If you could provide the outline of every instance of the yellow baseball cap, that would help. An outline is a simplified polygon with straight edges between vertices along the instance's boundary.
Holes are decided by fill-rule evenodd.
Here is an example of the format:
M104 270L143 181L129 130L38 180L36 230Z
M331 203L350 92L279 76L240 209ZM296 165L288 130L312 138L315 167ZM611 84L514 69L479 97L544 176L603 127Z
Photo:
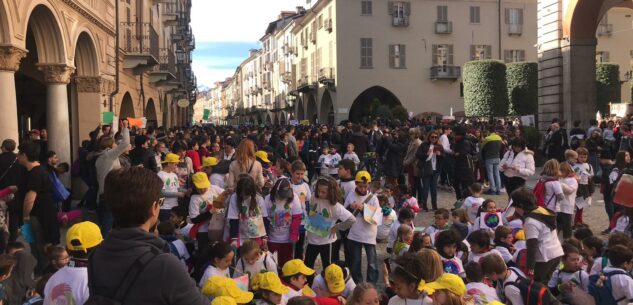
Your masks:
M459 276L449 273L445 273L439 277L435 282L426 283L423 279L420 283L418 287L418 291L424 291L431 296L436 290L440 290L444 289L449 291L460 297L466 293L466 287L463 281Z
M358 182L372 183L371 182L371 176L369 172L365 171L358 171L355 177L355 181Z
M339 294L344 291L346 286L344 276L343 269L339 266L335 264L330 264L325 270L325 279L329 292L335 294Z
M237 304L236 300L228 296L219 296L221 297L216 297L211 303L211 305L237 305Z
M236 303L241 304L245 304L250 302L253 298L253 293L251 292L241 290L233 279L217 276L211 276L203 286L202 293L207 296L219 297L224 296L230 297L235 300Z
M213 157L205 157L207 158L203 158L202 163L202 167L212 167L217 165L218 163L219 165L219 161L217 158Z
M266 163L270 163L270 160L268 158L268 153L265 151L257 151L255 155L257 155L255 156L261 160Z
M84 222L78 223L69 228L66 234L66 246L68 250L73 251L82 251L86 252L88 248L89 249L98 246L103 240L103 238L99 227L93 222L86 221Z
M194 185L197 189L206 189L210 187L211 185L206 173L202 172L197 172L199 173L195 173L192 177L192 181Z
M291 290L282 283L279 277L276 273L272 272L261 273L257 274L252 284L254 290L263 290L270 291L274 293L282 295L287 293Z
M514 236L516 240L526 240L525 234L524 230L520 229L522 230L518 230L515 234L515 236Z
M283 266L282 271L282 275L285 277L291 276L299 274L302 274L306 276L310 276L314 274L314 270L306 266L302 260L298 259L292 259L294 260L287 261Z
M170 153L168 153L165 158L161 163L180 163L180 156L176 154Z

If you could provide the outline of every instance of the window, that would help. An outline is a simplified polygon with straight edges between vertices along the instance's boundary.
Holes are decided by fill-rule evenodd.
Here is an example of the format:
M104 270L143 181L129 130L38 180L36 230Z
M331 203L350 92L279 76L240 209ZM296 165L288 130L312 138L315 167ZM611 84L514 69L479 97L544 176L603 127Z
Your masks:
M596 53L596 63L604 63L609 62L609 52L605 51L600 51Z
M389 61L390 68L398 69L402 69L406 68L406 46L402 44L397 44L393 45L389 45L389 52L390 56Z
M322 29L323 27L323 16L322 14L318 16L318 29Z
M504 60L506 63L521 62L525 61L525 50L504 50Z
M372 1L370 0L362 0L361 3L361 15L372 15Z
M393 26L408 26L409 22L410 8L410 2L400 1L389 1L388 4L389 13L393 18Z
M463 82L460 82L460 97L462 97L463 99L464 95L464 86Z
M470 56L471 60L478 60L491 59L491 53L492 47L489 45L471 45L470 48Z
M373 43L372 38L361 38L361 65L360 63L361 68L373 68Z
M515 24L522 25L523 23L523 9L517 8L506 8L505 13L505 20L506 24Z
M437 22L448 22L448 7L444 5L440 6L437 6Z
M449 66L453 66L453 45L445 44L439 45L433 45L432 50L432 60L433 66L439 66L445 69Z
M471 6L470 9L470 23L475 24L479 24L480 22L480 7L478 6Z

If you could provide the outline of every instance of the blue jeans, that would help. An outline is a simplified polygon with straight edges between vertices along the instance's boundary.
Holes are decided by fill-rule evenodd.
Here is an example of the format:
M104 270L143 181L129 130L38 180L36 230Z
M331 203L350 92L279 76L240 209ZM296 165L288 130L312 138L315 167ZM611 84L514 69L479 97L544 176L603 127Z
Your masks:
M440 173L438 170L434 170L432 175L426 176L421 178L422 184L422 190L421 201L423 209L427 210L428 209L427 205L427 201L430 190L432 208L437 210L437 188L438 180Z
M498 158L491 159L486 159L485 162L486 169L488 180L490 184L490 190L497 192L500 191L501 186L501 182L499 169L500 159Z
M347 241L349 247L350 253L350 261L352 262L351 269L352 277L356 283L360 283L364 282L363 280L361 268L362 252L361 252L364 246L367 259L367 282L371 283L376 284L378 280L378 276L379 272L377 266L377 261L376 246L371 244L361 243L351 240Z

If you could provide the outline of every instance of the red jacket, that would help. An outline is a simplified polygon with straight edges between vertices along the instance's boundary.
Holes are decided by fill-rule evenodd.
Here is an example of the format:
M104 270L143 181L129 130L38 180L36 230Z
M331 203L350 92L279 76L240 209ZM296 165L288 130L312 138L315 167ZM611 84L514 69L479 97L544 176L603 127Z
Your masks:
M186 153L186 155L192 159L193 168L195 172L198 172L200 168L201 164L200 157L197 151L192 150L188 150Z

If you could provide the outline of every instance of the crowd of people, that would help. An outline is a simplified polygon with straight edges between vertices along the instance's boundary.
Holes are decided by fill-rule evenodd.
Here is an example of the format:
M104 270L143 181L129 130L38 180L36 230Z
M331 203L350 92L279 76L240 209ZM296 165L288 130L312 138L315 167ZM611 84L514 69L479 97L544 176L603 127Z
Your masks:
M12 138L2 141L0 159L0 252L0 295L0 304L236 304L301 305L514 304L627 304L633 301L633 229L629 220L633 215L633 166L631 162L633 143L629 120L592 122L586 133L577 121L569 134L563 127L565 123L554 119L539 148L528 142L519 121L433 123L429 120L391 121L376 120L364 125L345 121L339 126L224 126L202 125L173 129L131 128L125 119L116 126L98 126L82 144L72 164L60 163L56 153L48 150L45 130L35 130L18 147ZM596 191L602 193L609 224L597 229L584 224L583 211L591 206ZM86 187L81 200L74 200L62 183L66 174ZM439 202L438 192L454 192L455 202ZM539 154L548 157L539 174L536 165ZM536 185L528 189L526 180L540 174ZM433 214L432 224L419 221L425 213ZM377 243L387 242L387 254L377 251Z

